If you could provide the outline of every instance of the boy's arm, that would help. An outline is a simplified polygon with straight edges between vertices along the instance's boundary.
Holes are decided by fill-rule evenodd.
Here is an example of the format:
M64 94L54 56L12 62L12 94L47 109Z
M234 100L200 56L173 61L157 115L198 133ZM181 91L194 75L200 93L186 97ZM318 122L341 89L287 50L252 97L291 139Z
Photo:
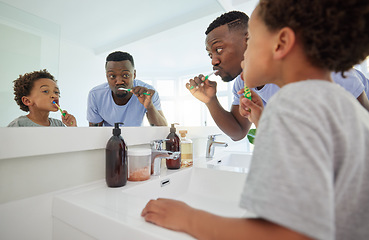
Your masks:
M197 239L261 239L270 239L277 240L281 239L286 240L304 240L311 239L306 236L281 226L265 220L259 219L229 218L218 216L201 210L195 209L182 202L169 199L160 199L156 200L151 200L142 211L142 215L146 221L153 223L159 226L178 231L184 232L189 234Z

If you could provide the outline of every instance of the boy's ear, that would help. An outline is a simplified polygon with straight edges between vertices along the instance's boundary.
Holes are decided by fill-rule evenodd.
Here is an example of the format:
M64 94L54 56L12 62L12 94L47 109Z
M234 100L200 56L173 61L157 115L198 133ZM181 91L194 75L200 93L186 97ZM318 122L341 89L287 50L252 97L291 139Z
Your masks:
M22 99L23 104L27 106L31 106L32 104L32 102L29 97L25 96L23 96Z
M294 45L295 45L296 41L296 37L295 33L292 29L288 27L283 27L278 33L277 38L277 42L274 48L274 58L277 59L281 59L285 57L291 50Z

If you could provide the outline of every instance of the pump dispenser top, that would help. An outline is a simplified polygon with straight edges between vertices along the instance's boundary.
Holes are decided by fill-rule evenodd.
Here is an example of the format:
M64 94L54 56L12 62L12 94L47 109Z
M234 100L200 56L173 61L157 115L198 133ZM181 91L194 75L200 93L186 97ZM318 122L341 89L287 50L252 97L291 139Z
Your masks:
M113 135L116 136L120 136L121 132L121 129L119 128L119 124L123 124L121 123L115 123L115 128L113 130Z
M176 133L176 129L174 125L176 124L174 122L172 125L171 123L170 133Z

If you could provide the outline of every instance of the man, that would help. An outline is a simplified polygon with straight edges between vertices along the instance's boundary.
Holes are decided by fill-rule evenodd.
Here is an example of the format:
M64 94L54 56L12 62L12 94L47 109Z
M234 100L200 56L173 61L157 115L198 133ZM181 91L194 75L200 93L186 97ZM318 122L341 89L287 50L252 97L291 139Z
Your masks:
M107 56L105 65L107 82L95 87L90 91L88 96L87 119L89 122L89 126L114 126L114 123L121 122L126 126L141 126L145 113L151 126L166 126L167 122L161 109L160 100L158 94L152 86L136 79L136 72L133 58L129 53L117 51L112 53Z
M246 135L252 123L240 114L239 109L240 96L239 91L244 88L244 83L240 75L242 71L240 63L243 59L243 52L247 49L248 27L248 17L245 13L236 11L231 11L220 16L211 23L206 31L206 47L214 70L216 70L215 74L221 77L223 81L227 82L234 81L233 92L234 98L230 112L223 109L216 96L216 82L208 80L204 81L204 77L201 75L190 80L186 85L192 94L198 99L206 104L215 122L221 130L235 141L243 139ZM369 101L364 91L364 87L359 79L352 76L353 81L345 81L340 74L331 73L332 79L354 95L365 108L369 111ZM275 85L270 84L253 89L255 92L268 98L279 89Z

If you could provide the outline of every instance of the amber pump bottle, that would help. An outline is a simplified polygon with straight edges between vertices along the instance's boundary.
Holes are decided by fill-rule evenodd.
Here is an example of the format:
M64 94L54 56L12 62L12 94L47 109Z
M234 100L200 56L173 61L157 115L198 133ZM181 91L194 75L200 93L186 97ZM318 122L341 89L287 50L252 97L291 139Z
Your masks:
M113 130L113 136L109 140L106 147L106 182L108 187L120 187L126 185L128 173L127 154L127 147L123 139L120 134L121 134L121 130L118 125L123 123L115 123L115 127Z
M176 133L176 129L174 126L174 124L171 124L170 132L168 136L167 135L166 146L166 150L172 152L172 157L167 157L166 161L166 165L168 169L179 169L181 166L181 157L180 140L179 136Z

